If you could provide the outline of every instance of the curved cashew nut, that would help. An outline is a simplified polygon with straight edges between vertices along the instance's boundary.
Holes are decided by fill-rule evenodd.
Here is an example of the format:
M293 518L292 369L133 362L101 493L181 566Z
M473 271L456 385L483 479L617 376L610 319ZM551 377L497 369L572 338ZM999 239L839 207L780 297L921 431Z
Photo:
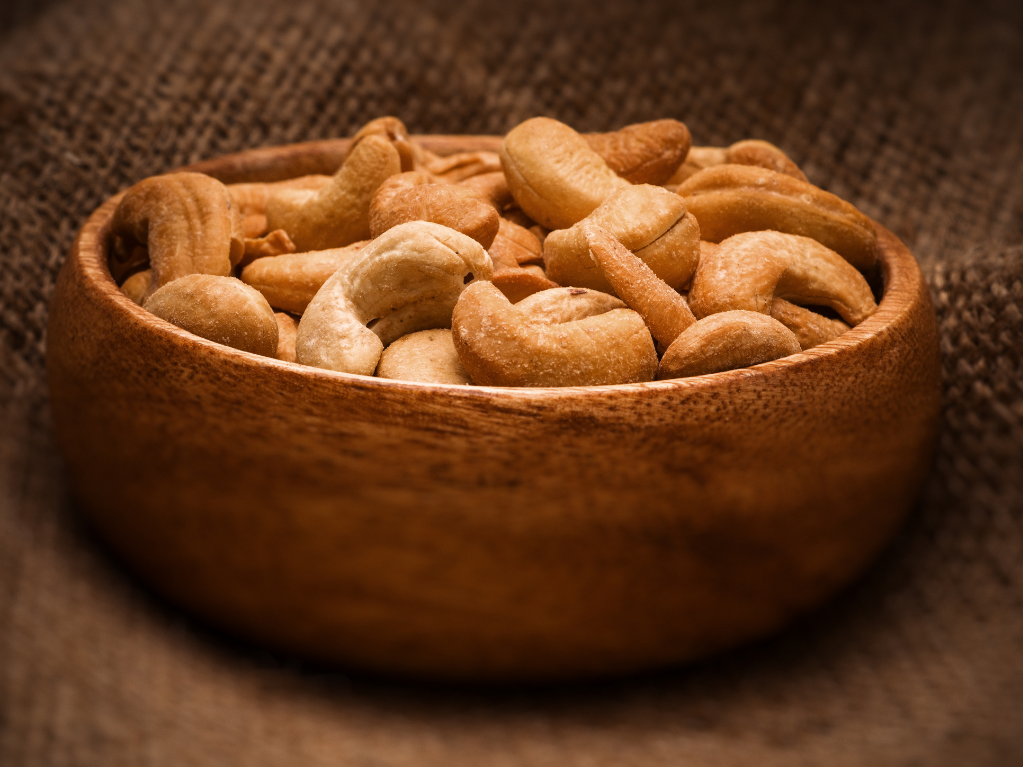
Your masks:
M535 264L510 268L495 269L491 283L496 287L514 304L538 292L559 287L558 283L548 279L543 269Z
M543 249L539 240L533 232L505 218L500 218L498 234L488 250L494 263L495 269L506 268L512 268L528 265L540 265L544 264Z
M573 287L559 287L535 293L516 304L516 309L530 320L546 324L558 324L571 322L606 313L615 309L625 309L630 308L622 300L614 296L597 291Z
M304 312L309 303L327 280L344 264L352 260L356 254L368 245L370 241L362 241L342 248L261 258L246 266L241 273L241 280L260 292L273 307L299 314Z
M802 351L834 339L850 329L849 325L841 321L825 317L815 312L793 304L783 299L775 297L771 307L771 317L779 321L795 334Z
M525 121L511 130L503 139L500 155L509 188L519 207L532 219L550 229L560 229L569 227L586 217L614 191L629 186L629 182L615 174L598 154L592 150L584 138L570 127L551 118L537 117Z
M418 221L395 226L369 244L352 260L344 264L330 277L307 307L298 328L297 357L301 364L343 372L372 375L385 345L403 335L420 330L449 325L453 306L467 283L473 280L489 280L493 274L490 258L478 243L465 235L434 223Z
M471 189L448 184L420 183L425 175L419 172L400 174L383 183L371 202L369 214L370 232L374 238L397 225L413 221L428 221L445 226L470 236L485 248L490 247L498 233L500 220L497 211L489 204L479 199Z
M724 240L714 252L701 260L688 296L689 305L697 319L723 311L739 309L769 314L775 296L800 304L830 306L852 325L858 324L875 312L877 307L869 286L861 274L838 254L811 238L771 231L758 231L739 234Z
M699 171L709 167L725 164L732 164L758 166L794 177L802 181L809 181L799 167L778 147L766 141L753 139L736 142L727 148L711 147L692 147L685 161L667 183L678 185Z
M130 276L121 284L120 289L126 296L139 306L143 304L145 296L149 289L151 281L151 269L145 269Z
M370 121L361 127L352 138L351 142L345 156L345 163L352 154L357 146L365 139L370 136L374 136L390 142L398 154L400 161L400 172L411 171L426 161L422 150L410 139L406 126L400 119L392 116L385 116Z
M661 360L657 373L658 380L701 375L751 366L800 352L800 346L794 334L778 321L766 315L755 312L737 310L714 314L695 323L678 337L667 350Z
M691 135L684 123L671 119L633 124L614 132L583 134L583 138L616 174L634 184L650 184L659 185L668 181L686 158L691 146Z
M584 222L583 229L590 252L617 294L634 310L642 316L653 336L663 347L668 347L679 335L696 321L684 298L651 270L644 262L622 245L604 229L592 223Z
M877 235L872 221L849 203L813 185L790 176L760 167L728 164L709 168L694 175L679 186L676 192L685 198L686 206L699 222L701 235L706 241L719 242L738 233L771 230L810 237L838 253L858 269L869 269L876 263Z
M120 202L113 216L111 230L119 241L112 254L115 262L122 253L131 254L139 246L147 247L152 276L146 297L176 279L191 274L229 275L233 266L241 259L244 249L240 218L226 187L215 179L202 173L175 173L146 179L129 189ZM121 257L122 264L129 259Z
M472 385L472 381L455 351L450 328L424 330L402 336L385 349L379 361L376 373L377 377L399 380L447 384Z
M153 314L193 334L227 346L265 356L274 357L278 346L278 326L271 307L258 292L234 278L202 274L191 274L180 278L160 288L145 301L144 308Z
M469 285L456 304L452 319L452 335L459 357L475 383L483 385L512 386L576 386L651 381L658 363L650 334L639 315L627 309L617 309L575 321L553 324L535 320L510 303L498 289L488 282Z
M286 231L298 249L302 252L342 247L357 241L370 238L369 215L370 203L374 193L384 180L400 172L401 166L398 152L390 142L376 135L368 135L356 145L330 183L317 190L280 189L273 193L267 203L267 225L270 230L281 229Z
M606 230L628 249L632 251L672 288L682 287L692 279L699 259L700 230L695 218L687 212L685 202L677 195L657 186L636 184L614 192L586 218L567 229L551 232L544 241L544 257L548 276L559 283L613 293L612 285L591 258L584 227L594 223Z

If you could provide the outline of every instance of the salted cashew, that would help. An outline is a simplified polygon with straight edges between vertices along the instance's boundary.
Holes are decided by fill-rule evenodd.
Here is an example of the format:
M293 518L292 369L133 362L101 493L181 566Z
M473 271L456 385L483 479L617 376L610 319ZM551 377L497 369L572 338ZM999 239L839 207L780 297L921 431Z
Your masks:
M672 288L678 288L689 282L696 269L699 257L700 230L695 218L687 212L685 200L661 187L650 185L631 185L613 193L586 218L569 228L551 232L544 241L544 258L548 277L561 284L590 288L613 293L612 287L597 264L592 260L584 231L586 225L595 224L605 229L628 249L632 251Z
M116 266L131 263L143 247L147 252L152 274L147 296L176 279L191 274L229 275L233 266L242 258L244 247L240 218L225 186L206 174L185 172L147 178L129 189L116 208L110 227L116 241L112 250L111 271L116 281L124 276Z
M620 298L598 291L574 287L558 287L533 294L516 304L516 308L530 320L547 324L558 324L575 321L606 313L615 309L625 309L630 308Z
M284 229L301 252L343 247L370 237L369 210L373 194L386 179L400 172L401 166L398 152L389 141L376 135L368 135L355 146L329 184L317 190L295 190L285 189L274 191L267 203L267 225L270 230Z
M662 184L668 181L686 158L691 146L690 132L684 123L671 119L632 124L614 132L583 134L583 138L616 174L634 184Z
M422 149L411 140L406 127L400 119L392 116L384 116L370 121L361 127L352 138L345 156L345 163L354 152L357 146L370 135L390 142L398 154L400 161L400 172L411 171L423 165L426 160Z
M486 151L462 152L438 158L426 163L423 169L450 183L456 183L479 175L502 171L499 153Z
M331 176L314 174L276 182L251 182L228 184L227 188L233 202L242 218L242 227L245 238L258 239L267 233L266 206L270 197L275 191L285 189L316 190L331 182Z
M275 312L274 316L278 329L278 343L276 351L276 358L283 361L292 362L297 362L295 347L297 332L297 323L290 315L282 312Z
M499 232L488 250L494 262L495 268L511 268L519 266L543 264L543 249L539 240L533 232L505 218L500 218L499 223Z
M302 315L310 302L323 285L341 266L354 258L370 241L360 241L344 248L289 254L258 259L244 268L240 276L241 280L259 291L273 307Z
M569 227L586 217L616 190L629 186L629 182L618 176L578 133L568 126L550 118L538 117L524 121L510 131L502 142L500 155L509 188L517 204L532 219L550 229L560 229Z
M677 191L685 200L687 208L698 219L702 238L716 243L741 232L772 230L810 237L838 253L858 269L865 270L874 266L877 255L877 235L872 221L849 203L813 185L790 176L760 167L728 164L708 168L692 176L678 187Z
M737 141L728 147L692 147L684 162L666 183L670 185L678 185L702 169L723 164L736 164L762 167L791 176L803 181L809 181L799 167L778 147L766 141L753 139Z
M654 338L664 347L668 347L678 336L696 321L684 298L663 280L636 255L631 252L614 238L607 230L592 222L582 222L583 231L591 254L617 295L642 316Z
M274 358L278 344L278 326L272 309L260 293L235 278L203 274L191 274L179 278L157 290L145 301L144 308L153 314L183 329L203 338L238 349Z
M747 367L798 353L800 346L794 334L777 320L757 312L734 310L711 315L693 324L674 341L662 357L657 373L657 380L694 376Z
M431 383L471 385L472 381L459 359L454 347L450 329L440 328L420 331L403 336L395 341L383 351L375 373L377 377L390 379Z
M135 303L141 306L148 291L151 280L151 269L145 269L145 270L137 272L126 279L120 286L121 291L130 299Z
M481 245L464 234L431 222L417 221L395 226L373 241L330 277L307 307L299 325L296 356L301 364L343 372L372 376L384 347L403 335L421 330L450 325L452 309L466 285L474 280L489 280L492 275L492 262Z
M848 330L850 326L840 320L825 317L811 310L799 306L780 298L775 297L771 307L771 317L779 321L794 333L802 349L806 350L836 338Z
M507 180L503 172L499 171L483 174L471 177L459 183L459 186L470 189L481 199L491 205L500 213L504 211L506 207L513 204L514 200L508 187Z
M689 306L698 319L715 313L738 309L770 314L773 298L782 298L797 304L827 306L835 310L851 325L857 325L877 310L872 292L864 277L838 254L811 238L771 231L758 231L739 234L724 240L712 254L701 260L688 295Z
M514 305L493 285L483 282L470 285L462 294L452 315L452 337L460 359L476 384L503 386L573 386L630 383L652 380L657 366L657 357L650 334L639 315L629 309L616 309L574 321L552 324L534 319Z
M421 183L423 173L406 173L397 175L383 183L371 202L369 214L370 234L375 238L392 227L412 221L428 221L449 227L473 238L485 248L490 247L499 230L499 216L493 206L479 199L471 189L451 184Z
M274 257L296 252L296 247L285 231L279 229L258 238L245 238L244 243L244 254L237 267L243 269L254 261L261 258Z

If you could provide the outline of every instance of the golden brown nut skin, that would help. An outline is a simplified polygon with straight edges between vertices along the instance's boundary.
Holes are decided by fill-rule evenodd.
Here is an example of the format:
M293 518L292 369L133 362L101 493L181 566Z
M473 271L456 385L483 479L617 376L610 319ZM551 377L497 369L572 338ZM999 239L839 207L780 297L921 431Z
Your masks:
M369 244L368 240L355 243L344 248L289 254L257 259L243 269L241 280L259 291L273 307L298 314L302 314L312 299L325 282L344 264L356 256L359 251Z
M370 208L370 232L372 239L398 225L413 221L428 221L442 225L463 233L477 241L485 249L490 247L498 233L500 218L494 207L479 199L472 190L450 184L426 184L401 189L393 194L375 196Z
M235 278L201 274L183 276L159 289L146 300L144 308L159 317L183 329L203 338L238 349L269 357L275 357L278 343L278 326L272 309L260 293Z
M850 326L840 320L828 318L811 310L797 305L780 298L774 298L771 309L771 316L783 324L794 333L802 349L806 350L834 339L850 329Z
M274 315L278 328L278 344L276 352L276 358L283 361L292 362L297 362L296 351L297 323L289 314L275 311Z
M634 184L664 184L670 179L685 159L691 147L691 135L685 124L672 118L633 124L614 132L582 134L588 144L608 165L616 174Z
M794 334L778 321L766 315L755 312L737 310L715 314L698 321L681 334L668 349L661 360L657 373L658 380L702 375L750 366L798 353L800 346Z
M461 295L452 316L452 336L460 359L476 384L498 386L575 386L640 382L652 380L657 366L657 357L651 336L640 316L629 309L618 309L572 322L552 324L534 320L511 304L496 287L488 283L472 283Z

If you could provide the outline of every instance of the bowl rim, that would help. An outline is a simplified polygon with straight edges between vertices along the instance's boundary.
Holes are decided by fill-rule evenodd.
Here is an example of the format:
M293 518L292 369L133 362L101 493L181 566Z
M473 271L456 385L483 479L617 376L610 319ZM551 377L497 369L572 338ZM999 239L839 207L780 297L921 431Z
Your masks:
M224 359L247 366L268 366L285 374L307 376L320 381L397 391L401 390L480 399L503 397L537 400L650 392L693 391L740 383L751 378L772 377L840 355L848 354L882 335L913 312L916 294L923 281L918 262L905 245L887 228L872 220L878 235L878 264L883 292L875 313L834 340L780 359L748 367L697 376L637 383L558 387L508 387L402 381L320 369L240 350L199 337L144 310L121 291L110 273L108 262L110 224L117 205L127 190L122 190L94 209L79 233L68 260L78 263L85 288L109 310L127 315L127 320L195 349L222 355ZM281 176L280 163L292 161L297 165L309 156L339 156L350 141L345 138L253 149L222 156L167 172L188 171L203 172L213 176L258 175L267 168L274 168L272 175L287 179L308 171ZM412 137L442 154L454 151L477 151L478 146L489 148L501 137L436 135Z

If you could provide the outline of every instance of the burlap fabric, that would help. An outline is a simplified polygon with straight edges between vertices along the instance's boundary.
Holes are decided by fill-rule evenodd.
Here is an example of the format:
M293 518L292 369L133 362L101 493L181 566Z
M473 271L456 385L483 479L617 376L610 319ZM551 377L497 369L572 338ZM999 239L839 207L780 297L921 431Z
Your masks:
M0 55L0 765L1023 765L1023 91L1023 22L1015 2L872 3L834 12L804 2L562 4L320 3L85 0L9 5ZM946 399L938 456L920 503L892 547L855 587L773 640L692 667L628 680L547 690L448 690L321 671L214 634L156 600L109 557L78 516L53 445L44 376L46 306L58 267L84 217L104 198L141 178L189 162L242 148L343 135L383 113L399 115L414 132L501 132L535 113L555 116L587 131L665 116L685 119L698 143L723 144L752 135L780 144L816 183L850 200L901 235L921 260L931 284L941 329Z

